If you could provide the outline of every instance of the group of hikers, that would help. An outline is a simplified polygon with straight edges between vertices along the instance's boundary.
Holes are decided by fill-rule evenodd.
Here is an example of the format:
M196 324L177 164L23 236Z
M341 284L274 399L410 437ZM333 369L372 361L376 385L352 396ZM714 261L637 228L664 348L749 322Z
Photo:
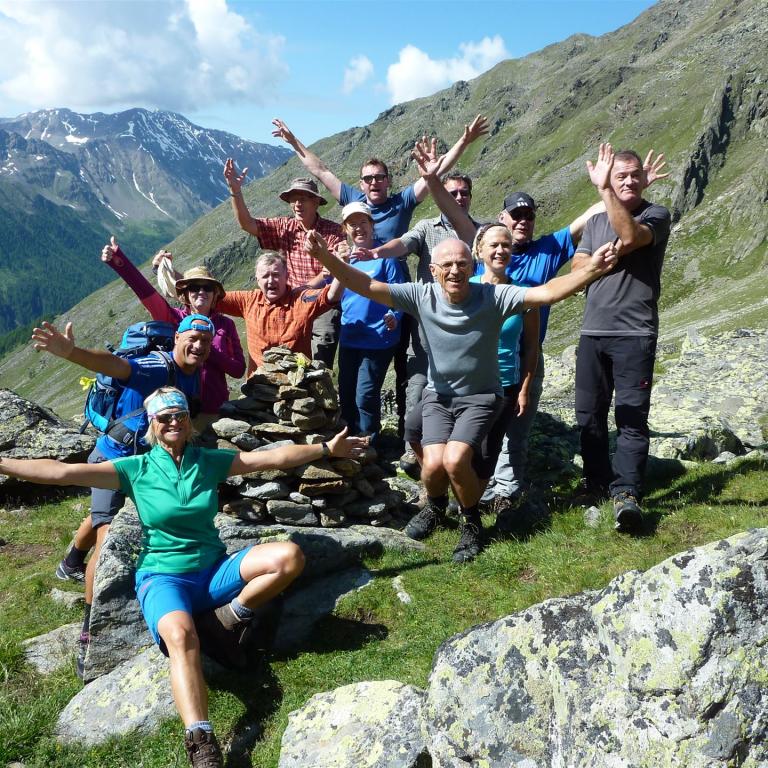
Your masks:
M109 526L128 495L136 503L144 542L136 572L136 593L150 633L169 660L174 698L185 727L185 744L192 766L223 766L222 754L209 722L200 648L225 664L242 665L261 610L301 573L305 557L294 543L261 544L227 555L213 522L218 509L217 485L230 475L296 466L326 457L362 458L380 443L381 391L388 367L394 362L399 430L408 446L400 465L419 473L427 499L404 529L407 536L423 540L444 522L451 490L458 506L460 534L452 559L461 564L475 559L483 548L481 507L494 511L498 532L509 531L531 485L526 477L527 442L545 379L542 353L550 306L586 288L586 307L577 351L575 407L584 466L580 502L596 503L611 498L618 531L632 532L642 523L642 487L649 446L648 418L657 334L661 270L670 228L669 211L642 198L645 188L665 175L663 155L645 157L603 144L586 169L600 199L564 229L534 239L537 204L527 192L508 193L496 220L482 224L470 216L473 179L452 169L468 146L489 131L487 119L478 115L446 154L438 154L436 141L423 138L412 149L420 179L400 192L392 192L388 166L376 157L362 163L358 188L343 182L278 119L273 134L290 144L310 176L295 179L280 195L292 215L254 219L241 193L246 174L230 159L223 168L236 220L264 249L254 264L258 290L228 291L203 265L175 274L169 252L160 251L153 262L167 293L155 288L125 256L113 237L100 258L128 284L154 319L175 324L172 350L131 358L76 346L71 323L62 332L48 322L33 331L33 346L121 383L114 417L85 464L0 458L0 472L34 482L91 487L91 509L55 575L85 581L86 610L77 659L81 677L88 647L94 571ZM340 407L345 427L327 442L249 453L201 447L192 442L196 431L213 421L230 394L227 379L253 375L268 348L281 345L333 367L337 358ZM341 225L318 215L326 201L313 176L341 206ZM414 209L430 194L442 213L410 226ZM617 438L613 460L609 455L608 413L613 396ZM231 316L245 319L246 355ZM415 281L409 278L408 253L417 257Z

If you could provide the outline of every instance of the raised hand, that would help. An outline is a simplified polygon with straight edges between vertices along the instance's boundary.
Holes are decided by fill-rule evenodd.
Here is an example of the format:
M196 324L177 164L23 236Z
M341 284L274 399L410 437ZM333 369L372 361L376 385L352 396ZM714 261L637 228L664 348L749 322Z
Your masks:
M610 143L601 143L599 147L597 163L593 164L589 159L586 164L591 181L599 191L605 190L610 187L610 174L613 166L615 154Z
M643 164L644 180L644 189L650 186L657 180L667 178L671 172L660 172L665 169L666 163L663 153L659 153L654 160L654 150L650 149Z
M417 141L411 153L411 157L416 161L420 174L424 179L439 175L440 169L442 165L443 156L437 157L437 140L434 138L430 139L424 135L421 140Z
M320 257L322 255L330 256L326 242L322 235L315 230L309 230L306 236L304 246L304 250L307 255L322 261Z
M152 265L153 269L158 269L162 260L166 258L172 261L173 257L172 253L164 249L160 249L154 256L152 261Z
M387 330L394 331L397 327L398 323L397 318L390 310L389 312L385 313L383 317L383 321Z
M110 244L104 246L101 253L101 260L106 263L108 263L112 260L113 256L119 252L119 245L117 244L115 236L111 236Z
M273 119L272 123L275 128L272 132L273 137L282 139L296 150L298 150L298 140L283 121L279 119Z
M469 125L465 126L463 137L462 136L464 144L467 145L471 143L481 136L488 134L489 130L489 121L485 116L478 114Z
M35 327L32 334L33 348L37 351L45 351L59 357L66 358L70 356L75 345L72 323L68 322L65 328L64 334L58 331L51 323L46 321L42 323L42 327Z
M232 158L228 158L225 163L223 173L228 186L230 190L233 194L238 194L241 190L242 185L246 177L248 171L247 167L243 169L242 173L238 174L236 167Z

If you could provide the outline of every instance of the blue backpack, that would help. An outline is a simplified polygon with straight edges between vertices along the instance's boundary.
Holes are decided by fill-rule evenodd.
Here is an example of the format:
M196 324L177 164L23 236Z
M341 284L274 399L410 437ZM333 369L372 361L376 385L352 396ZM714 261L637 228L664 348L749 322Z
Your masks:
M112 377L99 373L88 391L84 408L85 420L79 432L84 432L88 424L92 424L99 432L124 445L133 445L136 440L136 433L126 427L124 422L142 413L143 407L124 414L120 418L115 417L116 409L124 390L123 384ZM173 348L176 330L176 324L160 321L149 321L133 324L125 330L119 349L107 344L109 351L120 358L129 359L151 355L156 355L164 361L168 372L166 384L171 386L175 385L176 369L170 352Z

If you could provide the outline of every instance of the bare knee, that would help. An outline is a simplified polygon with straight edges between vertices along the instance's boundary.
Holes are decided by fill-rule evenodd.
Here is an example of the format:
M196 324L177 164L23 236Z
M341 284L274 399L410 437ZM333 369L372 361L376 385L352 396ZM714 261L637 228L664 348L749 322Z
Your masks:
M166 646L170 655L176 653L180 654L185 653L199 649L199 640L193 623L191 617L187 616L186 620L182 619L161 619L158 626L158 630Z
M305 566L305 558L304 554L299 546L292 542L286 542L278 556L278 560L277 569L281 575L292 580L296 579L302 572Z
M462 444L460 447L449 446L444 453L443 458L443 466L445 470L451 478L458 476L465 472L471 465L473 452L470 446Z

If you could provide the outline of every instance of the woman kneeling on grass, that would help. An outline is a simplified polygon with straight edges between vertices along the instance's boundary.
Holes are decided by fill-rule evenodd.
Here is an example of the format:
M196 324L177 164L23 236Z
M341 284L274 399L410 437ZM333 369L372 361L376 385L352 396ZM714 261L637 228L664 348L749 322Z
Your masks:
M197 447L191 444L192 429L186 395L172 387L161 387L144 400L150 423L146 439L152 447L148 453L95 464L68 464L51 459L28 460L0 457L0 473L37 483L120 489L135 502L142 528L143 540L136 573L136 593L149 630L163 653L169 657L171 684L176 706L185 726L185 746L192 765L204 768L224 766L221 752L208 720L207 690L203 678L197 625L215 647L213 655L219 660L241 665L244 660L244 641L256 608L278 595L301 573L305 560L299 547L288 541L251 546L228 557L213 522L218 509L217 486L229 476L262 470L295 467L327 456L356 458L366 450L366 438L347 438L345 429L326 444L290 446L250 453Z

